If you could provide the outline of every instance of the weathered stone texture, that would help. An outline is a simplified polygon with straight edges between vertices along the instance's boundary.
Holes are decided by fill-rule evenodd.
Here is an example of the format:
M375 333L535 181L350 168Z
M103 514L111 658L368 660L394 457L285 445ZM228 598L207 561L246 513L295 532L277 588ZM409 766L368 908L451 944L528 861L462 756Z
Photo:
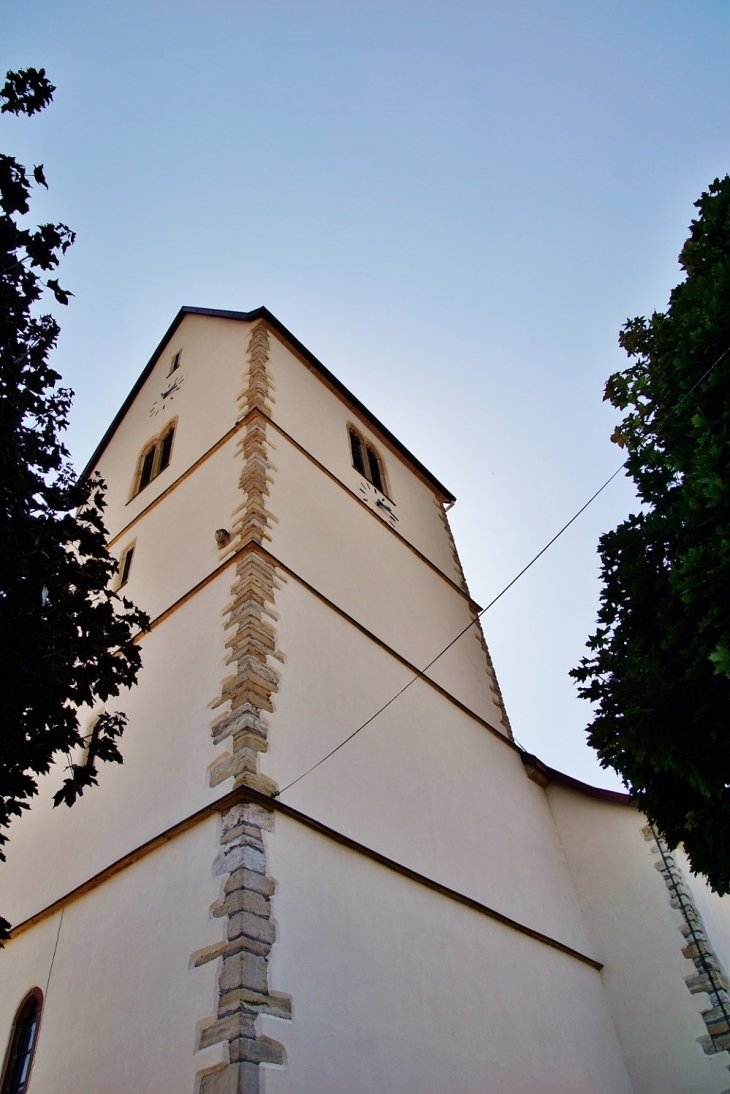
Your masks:
M200 1086L200 1094L260 1094L259 1073L258 1064L248 1063L232 1063L226 1067L203 1077Z
M211 787L233 778L233 788L246 785L270 796L278 787L258 770L259 756L267 750L268 724L266 713L272 713L281 675L271 663L285 661L276 644L275 594L282 579L267 556L258 551L274 518L266 505L273 467L270 463L266 416L270 414L273 396L268 364L268 333L262 323L253 329L249 344L247 378L239 398L240 416L248 416L237 452L242 468L239 483L243 498L232 522L232 542L239 554L230 602L224 611L225 646L233 673L224 680L215 706L227 705L227 710L211 727L214 744L230 739L233 749L217 759L208 772ZM255 1019L260 1012L290 1019L291 1001L270 991L268 980L268 957L277 936L271 901L276 884L268 876L263 832L273 830L274 812L254 803L240 803L223 812L219 854L213 866L215 876L226 876L223 898L210 909L214 917L227 918L225 941L192 955L195 966L221 959L216 1019L201 1031L200 1048L227 1041L229 1064L200 1077L200 1094L259 1094L259 1064L284 1064L283 1046L255 1032Z
M477 639L482 647L487 661L490 680L490 689L493 695L495 704L500 712L502 724L509 738L513 740L513 735L509 719L501 690L489 649L486 643L481 622L478 618L474 625Z
M463 569L450 526L444 504L438 499L434 498L434 503L436 506L445 530L453 557L456 582L461 589L468 596L470 595Z
M724 969L713 948L687 882L674 856L652 826L648 823L643 829L644 838L652 844L651 851L660 857L653 864L662 877L668 890L670 906L681 913L682 919L679 929L686 942L681 951L684 957L693 963L696 972L684 977L688 990L693 994L707 993L711 1007L701 1013L708 1033L696 1039L708 1056L730 1049L730 984Z

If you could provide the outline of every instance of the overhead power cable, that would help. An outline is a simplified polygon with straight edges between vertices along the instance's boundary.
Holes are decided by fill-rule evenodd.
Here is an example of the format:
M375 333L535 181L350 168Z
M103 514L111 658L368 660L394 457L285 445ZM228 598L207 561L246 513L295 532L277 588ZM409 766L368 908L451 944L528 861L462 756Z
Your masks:
M307 776L328 760L375 720L415 683L466 633L492 608L549 549L611 483L626 466L625 460L559 530L502 589L446 646L383 705L332 749L295 779L273 794L277 798ZM658 432L690 396L707 378L714 369L730 351L730 345L686 393L655 428L654 432Z

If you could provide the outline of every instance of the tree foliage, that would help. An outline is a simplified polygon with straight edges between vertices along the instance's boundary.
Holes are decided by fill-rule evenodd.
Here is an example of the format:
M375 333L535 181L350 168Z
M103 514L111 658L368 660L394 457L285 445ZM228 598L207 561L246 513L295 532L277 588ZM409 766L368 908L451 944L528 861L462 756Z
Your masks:
M717 893L730 893L730 177L715 181L696 203L699 213L679 258L686 277L672 292L667 311L627 321L618 339L632 361L628 368L609 377L604 398L625 414L612 439L628 451L626 465L643 507L599 541L603 584L597 630L588 643L589 654L571 674L581 683L580 694L596 705L588 736L602 763L619 771L632 796L673 848L682 842L695 872L704 873Z
M47 362L59 336L59 326L50 314L37 315L35 306L48 288L59 303L67 304L70 295L52 275L75 236L64 224L23 225L33 185L46 185L42 165L30 173L12 157L0 154L0 663L3 681L0 692L0 830L23 811L38 790L37 777L47 772L56 757L68 756L68 775L54 802L69 804L97 779L97 761L122 762L117 740L125 724L124 714L102 711L92 728L79 723L78 707L96 707L135 682L141 658L133 637L149 623L145 615L110 588L117 565L107 551L103 519L104 485L100 477L78 482L61 438L65 429L73 392L58 386L61 377ZM9 73L0 94L1 112L32 115L50 103L54 89L41 68ZM0 919L0 934L8 926ZM0 831L0 845L8 838Z

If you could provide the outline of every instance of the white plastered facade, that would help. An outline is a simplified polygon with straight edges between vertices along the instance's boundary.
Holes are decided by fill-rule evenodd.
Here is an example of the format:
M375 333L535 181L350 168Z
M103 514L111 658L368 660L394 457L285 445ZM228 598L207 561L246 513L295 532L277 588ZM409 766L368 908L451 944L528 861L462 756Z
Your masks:
M127 711L123 766L103 768L99 785L69 810L50 807L63 770L52 771L32 809L12 826L7 863L0 872L1 911L17 928L0 957L0 1037L8 1037L19 1002L35 986L46 996L30 1085L31 1093L118 1094L131 1088L169 1094L424 1094L660 1094L723 1094L730 1086L721 1015L711 1027L700 1012L712 1008L712 995L686 986L701 970L684 954L683 915L656 864L658 852L639 813L617 795L601 795L526 761L514 744L478 624L355 739L296 784L272 799L376 711L476 617L444 516L447 492L268 314L184 312L174 324L94 464L108 483L107 527L116 557L135 545L126 593L152 616L138 686L108 707ZM674 859L718 972L730 958L729 908ZM171 463L134 496L140 453L174 421ZM352 465L348 433L352 424L382 459L388 495L380 494Z

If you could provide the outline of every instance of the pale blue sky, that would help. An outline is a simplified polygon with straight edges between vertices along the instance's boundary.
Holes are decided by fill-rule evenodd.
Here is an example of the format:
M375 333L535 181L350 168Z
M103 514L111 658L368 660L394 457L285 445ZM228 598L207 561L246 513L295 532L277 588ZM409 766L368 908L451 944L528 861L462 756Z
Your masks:
M699 191L730 168L730 7L726 0L574 0L446 3L141 0L102 4L79 0L0 0L0 65L45 67L58 89L54 105L38 118L0 120L0 148L30 163L44 162L51 192L35 201L34 216L64 220L78 232L78 242L64 263L60 282L76 294L70 309L59 309L63 332L56 363L77 394L69 443L81 467L181 304L249 309L264 303L400 437L459 498L451 518L473 596L485 604L622 460L608 440L615 416L601 401L603 382L624 361L615 339L624 318L663 307L680 274L676 261ZM616 777L600 770L582 735L589 713L568 677L593 624L598 597L596 538L628 513L633 493L619 480L483 621L517 737L547 762L598 785L617 786Z

